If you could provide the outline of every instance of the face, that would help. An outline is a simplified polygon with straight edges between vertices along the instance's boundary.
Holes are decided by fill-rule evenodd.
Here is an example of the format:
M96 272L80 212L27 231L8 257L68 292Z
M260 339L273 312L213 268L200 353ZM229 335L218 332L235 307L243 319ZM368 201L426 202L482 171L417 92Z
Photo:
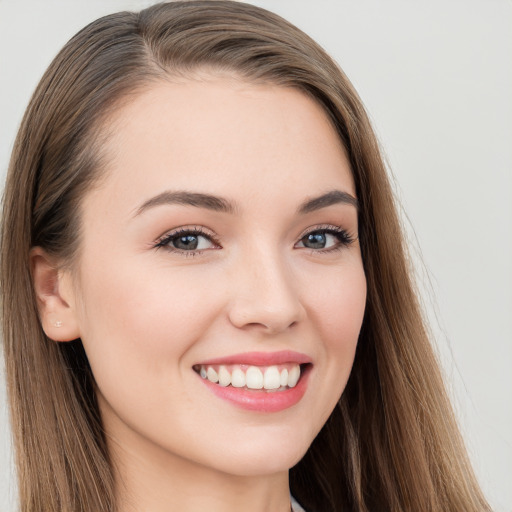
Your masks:
M351 370L366 300L366 284L360 253L354 183L346 154L323 110L299 91L267 85L254 85L232 79L210 77L200 81L154 84L121 109L109 128L113 134L106 147L108 164L105 179L82 200L83 237L75 284L76 322L95 378L102 417L110 442L141 459L161 464L190 463L214 471L239 475L256 475L286 471L300 459L329 416L344 389Z

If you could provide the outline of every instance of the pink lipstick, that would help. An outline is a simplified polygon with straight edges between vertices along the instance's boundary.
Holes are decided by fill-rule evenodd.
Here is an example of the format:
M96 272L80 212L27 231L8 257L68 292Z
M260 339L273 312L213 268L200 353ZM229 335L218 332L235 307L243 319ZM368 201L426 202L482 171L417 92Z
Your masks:
M291 407L300 401L306 391L308 379L312 367L311 358L307 355L292 351L280 351L278 352L250 352L212 359L194 365L194 370L198 373L209 390L219 397L241 408L261 412L277 412Z

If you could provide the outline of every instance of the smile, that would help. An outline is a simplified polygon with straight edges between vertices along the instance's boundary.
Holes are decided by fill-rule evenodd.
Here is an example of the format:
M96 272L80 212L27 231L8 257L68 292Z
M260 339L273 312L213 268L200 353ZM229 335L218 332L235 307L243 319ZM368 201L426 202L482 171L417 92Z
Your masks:
M199 363L193 366L193 369L208 390L218 397L241 409L267 413L282 411L291 407L300 401L306 392L310 375L313 367L311 359L306 355L289 351L282 351L273 353L257 352L240 354Z
M241 365L201 365L194 368L202 378L219 385L223 387L231 386L235 388L243 388L253 390L282 391L296 386L300 378L301 372L301 366L295 362L282 365L275 365L264 367Z

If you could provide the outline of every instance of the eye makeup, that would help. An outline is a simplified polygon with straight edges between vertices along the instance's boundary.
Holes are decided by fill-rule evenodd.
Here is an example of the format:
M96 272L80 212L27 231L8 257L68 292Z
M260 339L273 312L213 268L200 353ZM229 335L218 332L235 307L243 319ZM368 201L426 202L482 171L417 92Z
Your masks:
M202 226L195 226L193 227L182 227L165 234L157 240L154 246L157 249L164 249L168 251L180 254L184 256L194 256L206 250L216 249L220 249L221 247L216 238L210 231L206 231Z
M294 248L302 248L309 249L314 252L329 252L342 249L353 243L358 238L351 236L347 230L338 226L329 224L330 225L322 225L310 228L300 237L299 241L295 244Z
M164 235L157 240L153 246L157 249L162 249L188 257L196 255L212 249L221 249L222 247L217 237L210 231L201 226L186 227L186 226L174 230ZM335 225L330 224L311 227L300 235L299 240L292 246L296 249L307 249L314 253L325 253L343 249L353 243L358 238L352 236L347 230Z

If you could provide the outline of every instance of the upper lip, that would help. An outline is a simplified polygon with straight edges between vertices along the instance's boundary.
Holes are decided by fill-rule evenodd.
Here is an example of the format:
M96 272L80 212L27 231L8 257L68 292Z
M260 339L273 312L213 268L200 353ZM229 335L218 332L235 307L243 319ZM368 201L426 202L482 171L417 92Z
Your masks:
M294 351L286 350L281 351L271 352L248 352L231 355L203 361L197 364L204 365L240 364L258 366L269 366L287 363L291 363L304 364L312 362L311 358L305 354Z

